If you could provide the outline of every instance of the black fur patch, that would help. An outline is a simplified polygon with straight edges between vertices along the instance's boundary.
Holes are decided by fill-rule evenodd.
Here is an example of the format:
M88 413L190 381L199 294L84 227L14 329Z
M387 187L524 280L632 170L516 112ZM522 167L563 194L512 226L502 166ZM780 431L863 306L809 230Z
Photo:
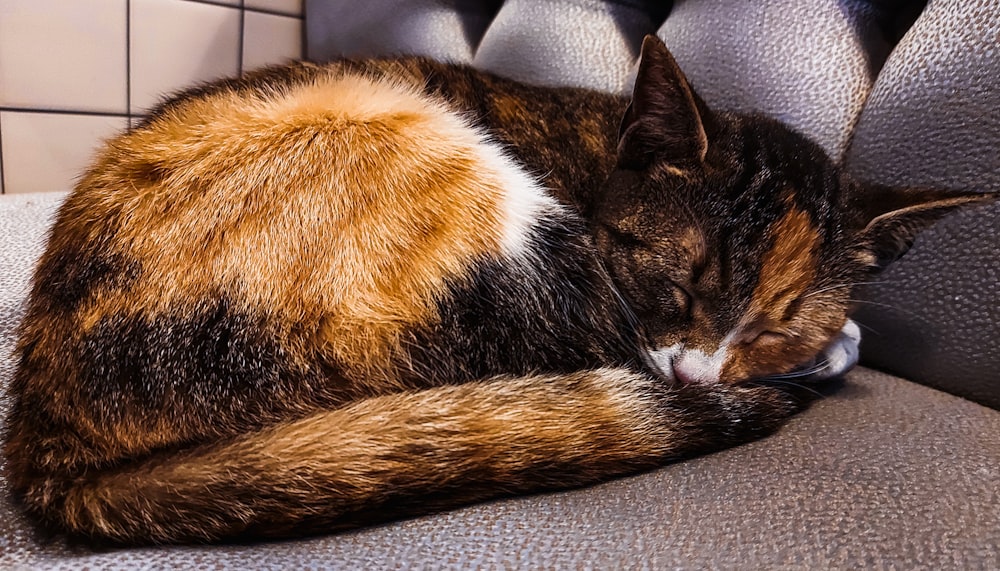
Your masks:
M318 392L318 386L323 384L320 373L292 365L264 315L254 316L235 311L224 298L193 308L180 308L172 314L150 318L139 316L107 316L83 336L80 343L80 389L85 402L90 402L103 420L114 423L126 421L144 424L146 420L165 416L216 425L223 429L259 425L289 405L311 400L307 395Z
M49 303L49 310L70 313L76 310L86 298L99 288L108 288L123 287L139 276L139 264L121 255L71 248L65 249L54 251L49 263L40 265L36 280L35 295Z
M453 284L451 296L438 304L440 321L413 332L408 340L410 363L402 372L413 382L423 384L459 383L504 374L565 373L607 366L618 366L644 371L642 334L636 320L615 291L594 253L593 247L578 220L571 219L538 228L533 238L539 246L537 268L527 270L499 260L484 260L478 265L471 280Z

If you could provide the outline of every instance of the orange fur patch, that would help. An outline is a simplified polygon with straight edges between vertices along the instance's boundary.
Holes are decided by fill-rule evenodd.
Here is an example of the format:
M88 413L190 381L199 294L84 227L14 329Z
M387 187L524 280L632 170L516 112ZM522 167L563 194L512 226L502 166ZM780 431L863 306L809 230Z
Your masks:
M793 207L771 230L773 246L763 259L758 284L753 294L751 306L748 313L758 319L762 316L774 321L780 321L788 306L797 299L814 280L817 272L816 267L820 237L817 230L812 224L807 213Z
M757 340L752 343L735 341L731 346L720 376L722 382L738 382L763 373L772 374L788 371L817 353L822 348L810 339L794 339L789 343L768 334L758 338L759 332L782 331L790 309L814 281L817 271L816 265L821 237L805 212L793 206L771 229L772 248L763 258L759 280L743 322L739 325L746 340Z
M500 175L482 167L480 137L440 103L398 84L352 75L329 74L293 91L265 98L226 92L183 103L147 127L114 139L71 201L88 205L101 204L118 215L107 216L113 227L94 230L114 237L110 248L142 263L141 277L129 290L96 297L80 316L86 326L114 306L117 313L153 315L223 293L248 309L266 308L277 315L284 333L298 334L301 353L318 351L339 366L377 382L400 333L406 326L434 320L434 305L450 277L461 276L472 258L501 251L504 189Z

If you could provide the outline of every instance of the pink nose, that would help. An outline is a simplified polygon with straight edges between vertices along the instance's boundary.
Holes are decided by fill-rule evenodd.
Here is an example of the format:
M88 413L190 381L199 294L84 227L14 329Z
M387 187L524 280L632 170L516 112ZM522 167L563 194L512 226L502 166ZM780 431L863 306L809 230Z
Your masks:
M713 383L719 381L719 373L721 368L718 355L707 356L697 350L692 351L685 351L680 357L673 360L672 365L675 378L680 381L687 384L694 383Z
M698 382L698 377L690 371L680 366L680 362L676 361L673 364L673 372L675 379L685 384L690 384Z

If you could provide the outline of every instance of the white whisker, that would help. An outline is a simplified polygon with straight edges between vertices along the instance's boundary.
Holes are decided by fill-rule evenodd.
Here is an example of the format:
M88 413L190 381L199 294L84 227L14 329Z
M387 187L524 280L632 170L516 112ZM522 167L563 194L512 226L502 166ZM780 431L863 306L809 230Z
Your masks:
M856 318L852 317L852 320L860 327L868 331L877 336L881 336L883 335L873 328L857 320Z
M858 282L834 285L825 287L813 292L808 293L804 297L808 298L817 295L830 291L838 289L852 288L864 285L878 285L888 283L884 281L871 281L867 282Z
M770 379L790 379L807 377L814 374L821 372L826 369L829 368L830 364L828 360L824 360L809 368L782 374L771 375L765 378Z
M762 384L776 384L798 388L806 391L818 397L823 398L825 395L813 388L802 384L778 379L767 378L759 381Z
M847 302L855 303L877 307L881 307L891 309L910 316L917 317L922 317L917 312L887 303L864 300L849 298Z

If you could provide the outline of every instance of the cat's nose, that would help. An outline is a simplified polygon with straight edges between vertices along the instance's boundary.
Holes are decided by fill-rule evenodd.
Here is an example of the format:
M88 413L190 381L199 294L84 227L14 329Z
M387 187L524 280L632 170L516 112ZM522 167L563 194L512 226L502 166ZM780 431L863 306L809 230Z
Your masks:
M720 360L717 355L707 356L699 351L685 351L680 357L673 360L672 365L673 372L676 379L686 384L693 383L713 383L719 381L719 373L721 366Z
M675 362L673 366L673 374L675 379L682 383L687 384L691 384L697 382L697 377L690 372L679 366L678 367L679 363Z

